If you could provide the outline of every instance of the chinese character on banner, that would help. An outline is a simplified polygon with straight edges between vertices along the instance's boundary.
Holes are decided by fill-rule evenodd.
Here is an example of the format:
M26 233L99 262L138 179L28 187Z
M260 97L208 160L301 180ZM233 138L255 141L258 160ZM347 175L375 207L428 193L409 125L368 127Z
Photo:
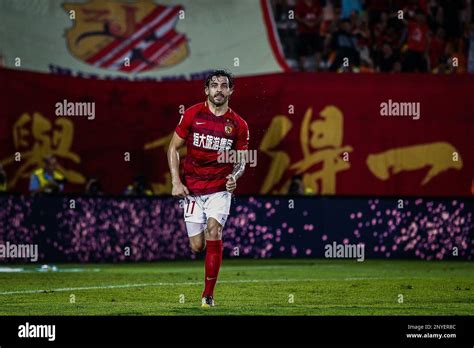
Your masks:
M61 159L71 160L76 163L80 163L81 159L78 155L70 151L73 140L74 130L73 123L69 120L61 118L56 120L54 124L40 113L35 111L32 118L29 113L23 113L13 125L13 134L14 146L19 157L15 154L9 157L3 159L0 163L5 166L10 165L18 161L20 165L9 184L9 188L14 188L20 179L28 179L33 171L38 168L43 167L43 159L48 155L55 155L61 163ZM73 170L66 169L60 163L58 169L65 177L68 182L74 184L81 184L85 183L85 179L83 175Z
M154 194L170 194L172 190L172 184L171 175L169 171L160 171L160 173L164 173L163 176L163 180L160 182L151 183L152 189ZM157 148L162 148L166 157L168 146L171 141L174 131L167 135L156 140L149 142L144 145L144 150L149 150ZM182 147L179 151L180 159L183 160L187 152L186 147ZM198 141L199 135L195 132L195 141Z
M439 141L430 143L413 145L394 148L375 154L369 154L367 158L366 163L371 173L380 180L385 181L398 174L405 171L416 171L421 169L428 168L427 174L421 182L421 186L425 185L429 182L436 176L450 169L462 170L463 166L463 160L458 150L451 143Z
M340 109L334 106L326 106L320 113L320 118L312 121L313 108L308 108L301 124L299 140L302 154L302 160L292 163L289 155L285 151L274 150L287 135L292 127L292 123L287 116L281 115L274 117L268 131L260 144L260 150L272 157L272 163L260 191L262 193L286 193L291 180L286 181L279 190L278 187L285 174L302 175L306 191L316 194L336 194L336 174L341 171L349 169L348 155L353 149L350 145L343 146L343 115Z

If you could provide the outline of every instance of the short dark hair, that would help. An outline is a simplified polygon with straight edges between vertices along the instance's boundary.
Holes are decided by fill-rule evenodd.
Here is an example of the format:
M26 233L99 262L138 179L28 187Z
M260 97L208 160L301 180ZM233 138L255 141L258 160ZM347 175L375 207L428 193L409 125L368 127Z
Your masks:
M233 76L229 71L225 70L215 70L209 74L206 79L205 83L205 87L209 87L210 82L213 77L217 77L222 76L227 77L229 81L229 88L233 88L234 84L234 80Z

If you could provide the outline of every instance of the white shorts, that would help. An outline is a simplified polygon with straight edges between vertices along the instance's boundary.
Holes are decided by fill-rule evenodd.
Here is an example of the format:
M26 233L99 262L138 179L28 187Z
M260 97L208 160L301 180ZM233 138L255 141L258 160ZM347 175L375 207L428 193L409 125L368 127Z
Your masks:
M184 211L184 219L186 223L188 236L191 237L200 234L206 228L208 219L212 217L216 220L223 226L224 226L230 211L232 193L225 191L221 191L215 193L195 196L189 195L185 198Z

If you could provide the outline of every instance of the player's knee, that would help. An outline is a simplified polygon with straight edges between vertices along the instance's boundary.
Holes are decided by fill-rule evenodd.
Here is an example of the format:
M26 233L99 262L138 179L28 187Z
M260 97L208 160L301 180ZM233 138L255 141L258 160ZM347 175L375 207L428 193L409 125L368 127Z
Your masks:
M190 246L193 252L197 253L203 251L205 247L205 242L204 238L201 238L201 234L200 236L191 238L190 241ZM202 237L204 237L203 235Z
M209 232L209 239L216 240L220 240L221 238L221 234L217 229L215 230L211 229Z
M204 243L190 243L190 246L193 252L197 253L203 251L205 246Z
M208 237L211 239L217 240L221 239L222 235L222 227L217 223L215 224L210 224L208 227Z
M198 253L203 251L204 250L204 246L201 246L191 245L191 248L194 253Z

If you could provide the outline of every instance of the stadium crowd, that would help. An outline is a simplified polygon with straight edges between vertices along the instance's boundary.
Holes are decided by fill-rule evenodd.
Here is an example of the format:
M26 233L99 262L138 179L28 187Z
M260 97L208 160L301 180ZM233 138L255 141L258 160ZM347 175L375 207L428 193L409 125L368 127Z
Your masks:
M302 71L375 72L427 72L443 74L474 72L474 38L473 7L472 0L309 0L271 0L272 7L284 53L291 68Z

